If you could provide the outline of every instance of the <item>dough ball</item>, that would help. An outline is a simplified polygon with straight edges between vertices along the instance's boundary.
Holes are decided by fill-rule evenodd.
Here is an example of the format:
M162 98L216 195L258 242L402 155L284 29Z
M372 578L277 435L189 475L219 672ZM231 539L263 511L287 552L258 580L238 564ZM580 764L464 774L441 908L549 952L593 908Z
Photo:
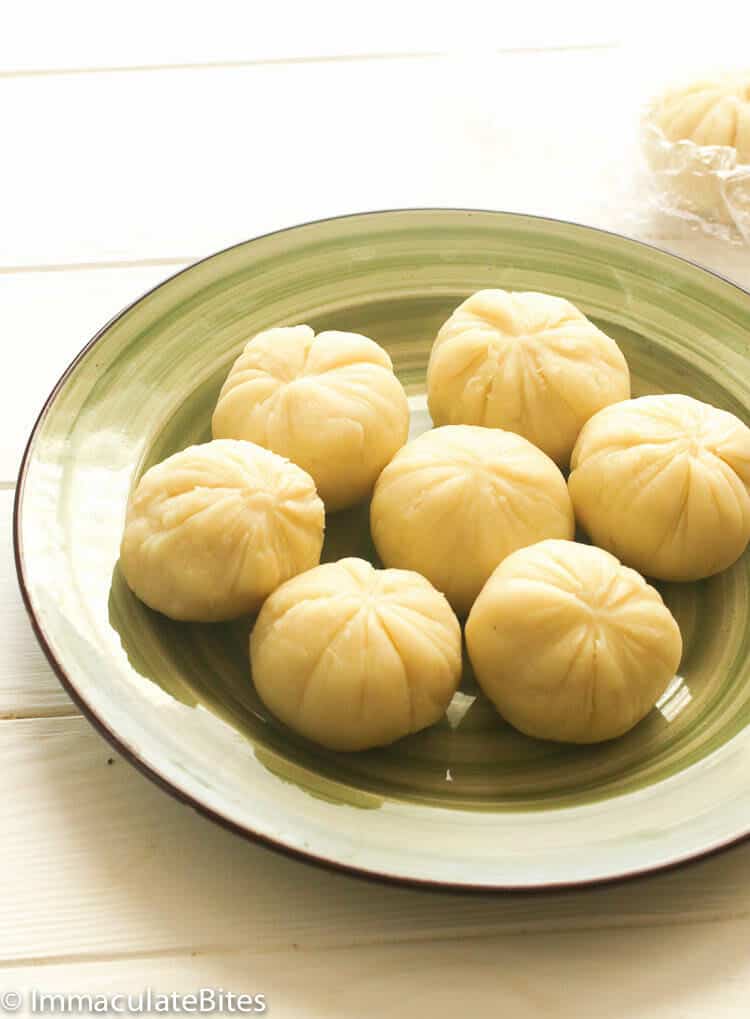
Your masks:
M120 553L120 567L129 586L148 606L177 620L216 621L256 611L267 596L287 579L319 563L324 531L324 509L309 475L297 466L248 441L218 440L186 448L147 470L130 498Z
M467 648L480 686L504 718L518 729L533 737L578 743L593 743L623 735L649 712L675 674L682 652L680 629L658 593L641 576L601 549L565 541L547 540L513 553L496 569L475 602L466 627Z
M695 580L717 573L732 564L743 552L750 537L750 431L736 416L684 395L656 395L627 401L601 411L583 428L573 454L569 488L577 518L593 541L648 576L677 581Z
M530 292L511 293L501 290L485 290L475 293L459 306L441 328L431 351L428 373L428 404L435 425L467 424L506 429L524 436L562 466L566 466L581 426L599 409L630 396L629 367L617 345L567 300L546 294Z
M378 552L385 565L417 570L445 594L457 613L465 615L493 569L512 551L547 537L572 538L574 529L573 512L563 477L553 461L523 438L511 432L465 425L446 426L429 431L407 445L394 458L378 479L371 507L371 531Z
M646 157L661 188L678 208L712 221L717 220L746 232L750 195L748 168L750 161L750 72L699 80L690 85L670 90L651 104L643 119L642 141Z
M272 712L292 728L325 747L350 751L385 745L437 722L443 715L459 683L462 667L460 626L445 598L417 573L399 570L377 570L363 559L349 558L317 567L285 583L267 599L251 636L250 651L253 679L259 695Z
M223 386L212 420L214 438L248 439L288 458L311 474L328 511L341 509L366 498L383 467L408 438L409 410L404 390L393 372L390 356L377 343L360 334L332 331L316 334L308 325L268 329L251 339L233 366Z
M750 163L750 72L704 79L669 91L656 103L655 119L667 139L673 142L688 140L700 146L726 146L735 148L739 162Z

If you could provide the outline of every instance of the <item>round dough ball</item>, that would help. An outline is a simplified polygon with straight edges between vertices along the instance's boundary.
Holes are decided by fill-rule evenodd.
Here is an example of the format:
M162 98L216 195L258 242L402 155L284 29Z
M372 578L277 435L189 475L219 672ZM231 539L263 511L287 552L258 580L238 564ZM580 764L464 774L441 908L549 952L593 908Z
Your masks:
M588 422L581 433L573 454L569 488L577 519L593 541L649 577L685 582L706 577L727 568L742 554L750 538L750 431L736 416L684 395L645 396L604 409Z
M120 553L120 567L129 586L148 606L177 620L217 621L256 611L264 600L281 582L319 563L324 531L324 509L309 475L299 467L254 444L245 441L219 440L191 446L145 471L130 499Z
M460 626L445 598L417 573L399 570L377 570L365 560L349 558L317 567L283 584L265 603L250 639L251 670L258 694L271 711L293 729L331 749L351 751L385 745L437 722L443 715L458 686L462 670Z
M458 614L465 615L493 569L512 551L547 537L571 538L575 529L572 508L563 477L553 461L523 438L511 432L464 425L436 428L415 439L396 455L377 482L371 507L371 531L378 553L385 565L417 570L444 593Z
M518 551L504 560L489 579L475 603L466 626L467 648L480 686L506 720L529 736L568 742L591 743L614 738L628 731L649 712L674 676L682 654L680 629L656 590L635 572L601 549L566 541L548 540Z
M342 509L368 497L379 472L408 438L409 412L405 391L394 374L388 353L371 339L355 333L328 331L317 334L308 325L268 329L250 340L233 366L221 390L212 423L214 438L248 439L289 458L311 474L328 511Z
M435 425L466 424L500 428L520 434L565 467L582 425L599 409L631 396L628 366L616 343L585 317L573 304L559 297L533 292L510 293L502 290L482 290L465 300L440 329L431 352L428 370L428 404Z
M712 221L717 220L746 233L750 203L750 72L716 76L668 91L649 106L643 119L642 141L647 160L662 189L677 208Z
M656 121L666 138L673 142L688 140L699 146L726 146L735 148L739 163L750 163L750 72L742 74L731 74L697 81L689 85L670 90L657 102L654 113Z

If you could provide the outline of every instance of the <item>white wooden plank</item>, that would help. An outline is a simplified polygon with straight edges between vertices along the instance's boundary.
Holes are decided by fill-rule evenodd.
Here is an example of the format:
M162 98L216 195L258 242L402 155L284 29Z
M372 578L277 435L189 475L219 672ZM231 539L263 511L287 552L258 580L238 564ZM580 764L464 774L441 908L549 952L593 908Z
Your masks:
M46 69L157 65L219 61L299 59L382 53L428 52L462 45L474 49L586 45L610 42L618 36L621 18L590 0L561 7L547 0L516 7L511 18L504 9L476 0L466 0L459 11L421 0L408 4L391 0L382 0L364 16L360 8L343 0L321 0L313 5L300 0L277 0L272 4L248 3L244 0L216 0L209 6L195 0L132 0L123 10L106 12L97 0L71 0L62 7L53 0L30 0L14 6L13 15L5 20L0 41L0 70L7 72Z
M0 619L3 638L0 642L0 719L36 715L71 714L77 710L54 675L31 630L17 584L13 560L11 522L14 492L4 489L0 494L0 541L3 547L0 551Z
M244 951L260 955L298 945L303 950L400 942L452 940L499 934L670 926L669 939L681 944L677 926L732 917L739 942L750 937L750 846L659 878L599 890L525 897L455 896L376 885L311 868L230 835L165 795L113 753L82 717L10 721L0 724L0 829L3 833L4 866L0 878L0 964L7 965L61 956L71 960L133 954Z
M503 208L613 225L621 220L612 189L629 171L634 114L632 99L615 51L586 51L457 56L428 60L388 60L113 75L84 75L55 78L7 78L0 81L5 153L0 169L3 231L0 235L0 267L160 257L192 257L280 226L340 213L387 207L443 205Z
M748 66L746 36L739 28L747 23L747 10L744 0L725 0L718 9L720 16L707 19L705 8L683 3L679 0L663 0L657 4L644 2L638 5L642 10L631 9L631 16L623 20L620 26L622 39L631 56L634 88L652 92L661 90L676 82L687 82L711 73L735 70L746 71Z
M699 925L677 930L586 932L561 935L540 933L532 937L496 936L457 941L398 944L395 925L393 943L332 952L297 945L278 952L203 953L82 963L73 962L0 970L2 987L23 993L27 1007L17 1014L28 1015L32 988L45 993L140 994L150 987L153 994L192 993L206 987L236 994L265 994L267 1014L277 1019L370 1019L387 1015L393 1019L412 1019L416 1016L470 1016L475 1019L514 1015L526 1019L599 1019L603 1017L637 1019L745 1019L750 972L742 924L730 921L720 925Z
M337 213L413 205L447 205L504 208L574 219L656 240L674 237L678 244L693 245L693 239L651 214L637 143L638 114L644 95L633 50L501 54L329 64L218 68L212 70L0 80L0 101L5 111L6 158L0 166L4 200L0 268L146 259L190 259L270 229ZM54 157L55 175L47 173Z
M12 357L13 371L2 373L0 409L0 483L15 481L26 440L45 399L66 367L99 328L125 305L181 267L183 263L163 265L83 271L0 274L0 335L6 355Z

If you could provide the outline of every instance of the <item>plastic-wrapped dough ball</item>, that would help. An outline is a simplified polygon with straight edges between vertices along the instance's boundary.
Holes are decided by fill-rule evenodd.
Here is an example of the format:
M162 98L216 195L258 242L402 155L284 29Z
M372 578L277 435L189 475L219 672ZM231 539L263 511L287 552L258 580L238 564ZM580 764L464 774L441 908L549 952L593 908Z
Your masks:
M283 581L319 563L323 539L324 511L311 477L299 467L254 444L245 441L219 440L192 446L147 469L130 498L120 555L120 567L129 586L148 606L177 620L217 621L256 611L265 598Z
M266 601L250 638L252 676L260 697L275 715L295 730L328 748L350 751L385 745L440 720L457 688L461 674L461 631L457 620L445 598L419 574L400 570L377 570L365 560L350 558L319 566L285 583Z
M673 142L688 140L699 146L728 146L736 149L739 162L750 163L750 72L699 80L689 85L669 90L656 104L655 119L667 139Z
M587 423L582 431L573 454L569 487L577 519L593 541L648 576L677 581L697 580L727 568L742 554L750 538L750 430L736 416L684 395L645 396L604 409Z
M335 511L367 498L380 471L407 439L410 414L404 390L394 374L388 353L370 338L353 333L328 331L317 334L307 325L268 329L250 340L233 366L223 386L213 417L213 437L248 439L289 458L310 473L328 510Z
M600 549L567 541L550 540L520 550L504 560L491 577L475 602L466 627L467 647L479 684L503 717L522 732L535 737L577 743L590 743L614 738L628 731L649 712L677 671L682 652L680 629L659 595L638 573L621 565L615 557Z
M524 436L562 466L566 467L577 436L585 421L604 406L631 396L628 366L615 341L601 331L567 300L542 293L482 290L465 300L442 326L433 345L428 370L428 398L430 413L436 425L467 424L501 428Z
M575 523L564 479L553 461L523 438L511 432L464 425L446 426L426 432L399 452L379 477L371 506L371 531L378 552L385 565L419 571L444 593L458 614L466 614L489 575L499 562L516 549L548 537L572 538Z
M703 218L710 222L717 221L736 227L746 239L750 239L750 71L716 76L668 91L649 106L643 119L643 145L648 162L663 190L678 209Z

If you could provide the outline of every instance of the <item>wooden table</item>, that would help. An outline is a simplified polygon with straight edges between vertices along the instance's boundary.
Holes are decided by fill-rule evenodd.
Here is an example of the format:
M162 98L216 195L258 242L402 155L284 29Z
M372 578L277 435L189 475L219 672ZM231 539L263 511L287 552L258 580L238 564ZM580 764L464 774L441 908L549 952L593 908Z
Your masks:
M635 142L638 102L657 65L613 30L597 7L538 18L533 5L508 20L461 4L463 19L388 2L365 14L357 4L239 4L216 0L211 5L130 3L127 8L87 2L18 5L0 39L0 331L3 359L0 411L0 502L7 553L0 561L0 838L0 990L163 992L210 987L265 993L272 1016L292 1019L391 1016L745 1017L750 1004L750 845L666 875L599 890L527 897L459 896L383 887L311 868L234 837L176 803L117 756L64 695L33 638L16 587L9 537L13 490L22 447L42 401L63 368L103 321L156 282L202 255L260 232L335 213L415 205L474 206L536 212L623 230L681 252L750 286L750 251L679 231L650 214L639 182Z

